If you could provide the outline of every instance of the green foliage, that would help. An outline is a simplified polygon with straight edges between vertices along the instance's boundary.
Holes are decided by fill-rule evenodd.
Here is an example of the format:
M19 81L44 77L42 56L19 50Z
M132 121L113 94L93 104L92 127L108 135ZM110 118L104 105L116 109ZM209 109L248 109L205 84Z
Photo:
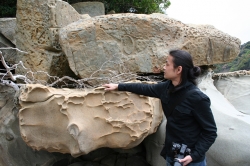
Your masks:
M93 1L98 1L104 3L106 13L113 11L116 13L126 13L149 14L157 12L163 13L163 10L167 9L170 5L171 4L169 0L92 0ZM79 2L87 2L92 1L90 0L63 0L71 4ZM160 5L161 3L161 7Z
M170 1L166 0L162 1L164 0L108 0L104 2L106 10L106 11L110 11L113 10L117 13L127 13L150 14L155 12L159 12L163 13L163 10L161 9L166 9L170 4ZM161 3L163 7L161 8L160 5Z
M1 0L0 5L0 18L5 17L15 17L16 15L16 6L17 0Z
M231 72L241 70L250 70L250 41L241 46L241 50L237 58L231 62L225 64L221 64L215 65L216 69L214 71L215 73L224 72Z

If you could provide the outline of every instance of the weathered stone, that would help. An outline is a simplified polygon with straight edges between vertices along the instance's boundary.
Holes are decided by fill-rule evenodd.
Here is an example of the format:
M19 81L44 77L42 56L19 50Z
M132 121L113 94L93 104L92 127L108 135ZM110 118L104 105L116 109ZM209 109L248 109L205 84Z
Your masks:
M36 0L32 1L28 0L18 0L17 3L17 24L16 45L19 49L29 53L21 56L19 53L19 58L17 58L17 62L21 60L24 64L24 66L32 71L41 71L46 72L52 76L51 72L53 69L54 73L53 74L57 76L63 76L59 74L69 68L68 67L67 63L61 63L56 65L61 67L59 68L54 68L54 65L60 56L65 57L62 53L61 48L58 42L58 29L82 18L73 7L66 2L58 0ZM46 74L41 74L39 75L35 75L37 79L44 80L46 81L48 78ZM20 74L26 74L27 70L20 68L18 68L16 72Z
M15 64L17 56L16 51L17 50L9 49L6 48L12 48L16 46L10 42L5 36L0 33L0 48L3 48L1 49L0 50L1 51L3 56L4 56L5 61L9 63L10 64ZM3 49L4 48L6 49Z
M187 50L193 55L196 65L205 65L226 62L232 60L238 55L240 41L210 26L196 26L187 25L161 14L144 15L128 14L118 14L114 15L100 16L89 18L84 15L80 15L74 8L64 1L56 0L37 0L33 1L21 0L17 4L17 34L16 39L18 48L29 53L24 55L18 54L17 62L22 61L25 67L33 71L41 71L46 72L50 75L61 76L62 71L72 70L76 76L83 78L98 77L104 78L106 82L113 81L111 77L117 80L124 79L125 74L130 72L134 73L141 72L152 73L161 71L162 65L165 60L165 56L170 49L178 47ZM46 81L48 78L47 74L36 74L34 78ZM64 58L63 53L66 53L68 62L57 64L56 68L54 64L60 59ZM18 68L16 72L19 74L26 74L27 69ZM101 82L89 82L92 86ZM60 37L60 45L57 39ZM66 27L69 23L73 24ZM60 35L57 34L60 29ZM63 51L61 50L62 45Z
M105 10L104 5L102 2L77 2L79 3L71 4L79 14L87 14L92 17L96 16L103 15L105 14Z
M141 73L145 72L150 73L159 72L165 62L165 57L170 49L177 48L189 51L193 56L195 65L208 65L231 61L238 55L240 46L240 40L218 30L210 26L197 26L184 24L179 21L170 18L163 14L153 14L149 15L137 14L115 14L95 17L85 20L80 20L60 29L59 36L60 44L68 59L70 67L74 73L82 78L88 78L93 76L98 77L103 77L114 76L123 73L119 65L122 64L126 68L133 73Z
M167 120L164 115L162 122L158 128L158 129L155 133L150 135L144 139L143 143L146 149L146 158L148 163L153 166L166 166L166 161L160 154L165 143L166 130L166 126Z
M0 18L0 33L3 35L10 41L15 45L16 43L15 35L16 33L15 34L16 22L16 18Z
M127 157L125 159L125 161L120 159L119 153L115 151L116 149L102 148L92 152L87 155L81 156L81 158L73 158L70 154L54 153L50 153L46 151L41 150L37 151L28 146L23 140L20 134L19 122L18 113L19 106L17 101L18 93L11 87L1 84L0 87L0 155L0 166L21 166L42 165L46 166L59 165L65 165L65 163L71 164L74 163L74 164L81 160L84 164L88 162L90 164L94 165L95 161L99 163L99 166L103 166L103 164L99 161L108 155L116 153L118 156L116 161L126 163ZM128 154L133 155L132 151L134 148L122 151L127 156Z
M18 114L19 105L18 104L16 95L18 94L13 88L2 84L0 84L0 155L0 166L14 166L21 165L19 166L38 165L53 165L54 162L63 158L73 158L69 155L59 154L53 154L46 151L35 151L26 144L23 140L20 134Z
M249 103L250 95L250 71L246 71L242 70L243 71L239 71L224 73L215 74L213 78L214 78L214 84L217 89L223 94L225 98L227 98L230 103L239 111L245 114L250 115L250 101Z
M11 47L16 46L8 40L5 36L0 33L0 42L1 46L0 47Z
M243 166L250 165L250 160L247 158L250 154L250 150L249 152L250 146L249 142L250 136L249 132L250 130L250 115L242 113L237 110L233 106L216 88L213 84L212 74L210 73L202 77L200 82L198 86L204 93L208 95L211 101L211 106L217 126L218 132L217 130L218 136L214 144L212 145L207 154L208 165L217 166L223 166L225 165L230 166L241 165ZM237 92L237 89L234 90Z
M24 87L19 99L20 99L21 108L19 112L20 128L22 137L29 146L36 150L45 150L52 152L70 153L74 157L85 154L102 147L119 148L131 148L136 146L141 143L146 136L155 132L162 119L162 111L160 103L158 99L141 96L127 92L107 92L102 88L80 90L78 89L57 89L51 88L37 84L29 84Z

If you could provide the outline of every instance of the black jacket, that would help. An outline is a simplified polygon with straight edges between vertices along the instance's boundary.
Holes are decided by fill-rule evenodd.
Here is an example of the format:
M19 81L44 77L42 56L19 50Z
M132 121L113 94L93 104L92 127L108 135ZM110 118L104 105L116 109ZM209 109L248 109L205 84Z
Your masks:
M186 144L191 150L191 156L194 162L199 162L204 160L205 154L210 147L214 142L217 136L217 130L216 126L212 112L210 108L210 101L209 97L199 90L196 90L179 104L175 108L171 116L167 117L166 134L165 145L162 151L161 155L166 159L166 156L173 157L172 147L172 143L174 142L182 144ZM190 90L195 88L199 89L195 85L190 82L185 83L180 89L173 91L174 87L170 81L167 81L156 84L145 84L137 83L119 84L118 89L120 91L129 91L138 94L153 97L159 98L161 100L163 111L166 116L172 102L179 99L183 91Z

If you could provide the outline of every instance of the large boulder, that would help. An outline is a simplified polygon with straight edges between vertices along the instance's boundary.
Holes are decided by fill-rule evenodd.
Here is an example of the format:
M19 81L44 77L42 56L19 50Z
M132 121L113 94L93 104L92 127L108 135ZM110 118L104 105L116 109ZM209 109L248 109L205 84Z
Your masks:
M80 89L56 89L37 84L28 84L23 88L19 98L21 106L19 113L20 129L22 137L29 146L36 150L45 150L52 152L70 153L74 157L85 155L94 150L102 147L117 148L123 148L128 149L138 145L150 134L154 133L162 120L162 111L159 99L142 96L127 92L107 92L102 88L78 90Z
M33 71L43 71L38 74L34 74L35 79L48 81L48 76L47 74L60 77L69 74L68 70L70 70L68 63L64 55L61 50L60 44L58 42L58 32L60 28L65 26L82 18L80 14L70 5L66 2L58 0L51 1L49 0L17 0L17 8L16 21L17 25L16 40L16 47L23 51L28 53L24 55L18 52L18 57L16 60L17 62L22 61L24 65L28 70L22 68L17 68L16 72L20 74L26 74L29 70Z
M76 159L69 154L55 153L51 153L45 150L35 150L26 144L22 138L20 133L19 120L19 113L20 105L18 104L19 90L17 87L13 87L5 85L2 82L0 85L0 155L0 166L14 166L18 165L23 166L30 165L57 166L80 165L93 165L97 166L110 165L112 163L117 163L117 166L124 166L125 163L138 166L140 165L145 166L146 160L144 156L145 150L142 144L134 148L128 149L121 149L101 148L91 152L87 155L77 157Z
M193 55L194 63L199 66L202 65L209 65L231 61L238 55L240 46L240 40L218 30L211 26L199 25L188 25L173 19L163 14L153 14L149 15L139 14L117 14L113 15L98 16L88 19L78 21L61 28L59 32L59 41L68 59L70 67L74 73L81 78L98 77L108 77L120 74L125 73L124 68L133 73L151 73L160 72L165 61L165 57L170 49L177 48L189 51Z
M211 101L211 106L217 126L218 132L217 130L218 136L215 142L209 150L207 154L208 161L208 165L217 166L236 166L234 165L241 166L246 166L250 165L250 161L248 156L250 155L249 148L250 150L250 143L249 145L250 135L249 133L250 129L250 114L241 113L219 92L213 84L212 73L208 73L208 74L201 78L201 81L198 86L204 93L208 95ZM237 93L237 87L235 90ZM247 84L249 85L249 81Z
M30 70L34 72L43 71L38 74L33 74L33 79L48 81L48 75L63 77L67 72L67 75L72 77L77 76L81 78L103 78L104 81L113 80L111 81L123 80L127 77L126 73L153 73L160 72L167 53L170 49L177 47L189 51L193 56L196 65L207 65L227 62L233 60L239 52L240 44L240 40L218 30L211 26L205 25L188 25L173 19L163 14L140 15L136 14L121 14L97 16L91 18L80 14L70 5L66 2L59 0L50 1L48 0L21 0L17 2L17 20L16 47L28 53L26 54L18 53L16 62L22 61L27 69L19 68L15 71L19 74L25 74ZM88 82L95 86L98 82Z

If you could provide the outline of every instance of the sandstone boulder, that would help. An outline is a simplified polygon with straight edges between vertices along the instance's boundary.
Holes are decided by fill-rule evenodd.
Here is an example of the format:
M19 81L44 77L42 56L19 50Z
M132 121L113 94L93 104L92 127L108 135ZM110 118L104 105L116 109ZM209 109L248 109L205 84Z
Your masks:
M32 71L44 71L39 74L33 75L39 80L48 80L47 73L50 75L62 77L69 70L68 63L66 59L61 50L60 44L58 42L58 29L82 18L80 14L70 5L66 2L59 0L36 0L32 1L28 0L18 0L17 3L17 15L16 13L17 21L16 47L23 51L27 52L29 53L24 55L19 53L16 62L22 61L25 67ZM26 69L18 68L16 71L17 73L25 75L28 71Z
M52 152L70 153L75 157L86 154L94 150L102 147L117 148L124 148L126 149L134 147L141 143L146 136L155 132L162 119L162 111L160 103L158 99L141 96L127 92L107 92L102 88L80 90L78 89L57 89L51 88L37 84L28 84L23 88L19 98L21 107L19 113L20 129L23 140L31 147L36 150L45 150Z
M17 62L22 61L25 67L32 71L44 71L38 74L34 74L34 79L48 81L48 75L63 77L65 72L73 71L71 77L77 76L81 78L102 78L104 82L112 81L123 80L127 77L126 73L156 73L161 71L167 52L171 49L177 47L189 51L193 56L196 65L207 65L227 62L233 60L239 52L240 40L218 30L211 26L205 25L188 25L176 20L170 18L163 14L140 15L134 14L122 14L95 16L91 18L85 15L81 15L70 5L66 1L56 0L52 1L48 0L37 0L33 1L25 0L21 0L17 2L17 24L16 45L19 49L29 53L24 55L19 53L16 59ZM19 74L27 74L27 69L19 68L15 71ZM88 82L95 86L98 82Z
M165 57L170 49L177 48L189 51L193 55L194 63L199 66L202 65L208 65L231 61L238 55L240 46L240 40L218 30L211 26L199 25L201 26L188 25L168 17L163 14L153 14L149 15L139 14L117 14L113 15L98 16L90 19L80 20L61 28L59 34L59 40L63 50L68 59L70 67L75 74L82 78L97 77L104 77L114 76L123 73L124 67L133 73L151 73L160 72L165 61ZM120 67L122 63L122 68Z

